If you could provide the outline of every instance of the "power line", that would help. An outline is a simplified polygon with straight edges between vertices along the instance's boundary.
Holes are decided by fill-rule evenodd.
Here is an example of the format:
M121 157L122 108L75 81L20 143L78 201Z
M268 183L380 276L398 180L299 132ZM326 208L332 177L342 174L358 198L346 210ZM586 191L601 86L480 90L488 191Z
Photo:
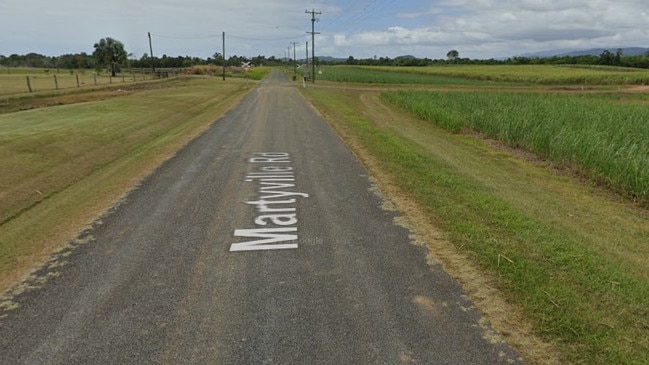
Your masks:
M391 0L387 3L385 3L385 0L373 0L369 2L358 11L354 11L350 13L350 15L346 17L340 16L332 20L335 20L329 24L332 26L347 26L353 23L364 20L368 18L369 14L374 13L383 6L393 3L396 0Z
M210 35L190 36L183 36L163 35L150 33L151 35L156 37L159 38L176 39L187 40L195 40L213 38L219 38L223 35L220 34L216 35Z
M158 38L172 39L187 40L198 40L214 38L221 38L223 34L212 34L192 36L183 36L167 35L163 35L151 33L151 36L154 36ZM241 36L233 35L228 35L228 38L244 40L259 41L275 41L294 40L299 38L299 36L286 37L268 38L258 38Z
M238 36L234 35L236 36L229 36L229 38L239 39L241 40L262 41L277 41L294 40L299 38L301 37L295 36L289 37L269 38L256 38L248 37Z

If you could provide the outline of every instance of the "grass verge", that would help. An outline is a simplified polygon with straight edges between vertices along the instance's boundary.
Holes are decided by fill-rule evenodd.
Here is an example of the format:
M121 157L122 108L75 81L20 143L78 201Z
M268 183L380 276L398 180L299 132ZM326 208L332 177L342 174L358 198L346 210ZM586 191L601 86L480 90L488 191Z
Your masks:
M181 147L204 130L240 100L252 88L240 82L216 82L212 79L193 78L179 80L171 87L129 91L108 99L0 115L0 194L0 287L3 291L36 264L43 261L53 250L64 245L86 226L118 201L122 195Z
M649 248L645 245L649 232L649 216L647 212L594 191L573 177L554 173L546 165L522 159L503 149L495 149L485 141L447 133L430 122L406 117L406 112L394 113L379 101L378 94L368 96L361 92L311 88L304 92L344 137L358 142L357 153L378 162L373 174L385 173L411 201L417 202L427 220L442 231L444 239L454 246L450 251L431 244L431 252L447 265L451 260L447 252L458 251L469 265L475 265L500 294L531 323L533 334L559 348L561 362L597 364L644 364L649 352ZM521 339L509 338L531 363L558 363L550 354L535 353L532 345ZM499 328L504 333L516 333L517 323ZM487 304L480 309L487 313L496 313ZM476 278L459 277L466 284ZM484 304L483 300L474 296L474 300ZM501 316L508 316L508 311L501 311Z

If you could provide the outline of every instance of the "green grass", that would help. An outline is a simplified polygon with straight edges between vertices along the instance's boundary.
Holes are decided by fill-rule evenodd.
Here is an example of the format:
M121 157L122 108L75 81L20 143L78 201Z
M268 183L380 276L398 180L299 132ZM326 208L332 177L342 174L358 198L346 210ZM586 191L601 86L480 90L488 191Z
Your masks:
M25 267L49 254L54 247L65 243L139 180L188 140L207 127L242 97L251 88L240 82L215 82L211 78L177 79L170 83L150 85L151 89L131 91L105 100L38 109L0 115L0 226L0 287L4 288Z
M383 84L401 84L424 85L436 85L440 86L453 85L488 86L498 86L513 85L514 83L498 81L467 79L434 74L428 74L424 72L409 72L413 70L418 71L425 70L422 68L405 69L399 68L360 67L340 66L333 67L322 67L322 74L318 74L318 79L337 82L356 83Z
M644 85L649 83L649 70L601 66L596 67L559 66L545 65L446 65L444 66L416 67L373 66L338 66L322 67L322 74L318 75L319 79L337 82L354 83L432 85L496 86L551 85L590 87L597 87L617 85Z
M150 74L143 74L139 70L132 72L126 71L118 73L116 77L111 77L105 73L98 74L93 70L65 70L29 68L8 68L0 70L0 96L4 96L28 93L29 89L26 78L29 77L33 93L57 90L57 82L59 90L78 88L84 88L100 86L125 84L143 81L152 79ZM249 71L236 73L230 72L226 74L226 78L247 78L258 81L263 79L270 71L271 67L253 67ZM220 68L213 67L215 77L220 77Z
M397 73L416 74L473 80L538 84L551 85L576 85L589 86L612 85L642 85L649 84L649 70L641 69L623 69L615 67L601 67L593 68L544 65L487 65L483 66L469 65L451 65L447 66L415 67L359 67L365 69Z
M455 132L465 129L477 131L488 137L503 141L513 147L525 149L544 159L548 159L560 165L578 168L582 174L633 198L640 203L649 206L649 119L649 110L643 103L623 103L596 95L571 95L567 94L459 92L455 93L399 91L384 94L385 98L413 112L420 117L429 120Z
M15 74L16 75L43 75L53 73L57 73L56 69L43 68L21 67L0 67L0 74L5 75ZM58 73L64 72L61 69Z
M27 82L27 77L29 77L32 92L40 92L57 90L57 83L59 90L64 89L81 88L115 84L119 84L132 83L138 81L151 80L151 76L138 73L132 73L126 72L118 74L115 78L104 74L97 75L94 71L88 70L75 71L61 70L57 73L56 70L34 69L10 69L11 73L0 72L0 95L11 95L16 94L29 93L29 88Z
M305 91L312 101L337 127L349 131L411 197L423 207L431 221L444 232L447 239L466 253L492 278L511 303L515 303L534 324L536 334L558 345L566 361L590 364L646 364L649 347L649 249L645 243L649 233L649 219L646 213L596 195L587 187L568 177L554 174L544 168L493 149L480 140L443 131L433 123L393 115L381 121L380 114L370 119L371 111L364 109L360 93L311 88ZM447 95L449 99L463 98L455 93ZM485 95L497 99L499 95Z

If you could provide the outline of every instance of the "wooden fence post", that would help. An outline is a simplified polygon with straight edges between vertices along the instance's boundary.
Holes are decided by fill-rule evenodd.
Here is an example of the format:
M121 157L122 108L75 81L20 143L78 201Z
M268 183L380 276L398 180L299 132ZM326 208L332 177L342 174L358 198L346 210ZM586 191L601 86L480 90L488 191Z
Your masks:
M81 87L80 86L79 76L77 72L75 75L76 76L76 80L77 88Z
M94 74L94 85L97 86L97 76L98 75Z
M33 91L30 80L30 77L28 76L26 76L27 86L30 93L34 92Z
M57 75L55 75L57 74L53 75L54 79L55 87L56 90L59 90L59 87Z

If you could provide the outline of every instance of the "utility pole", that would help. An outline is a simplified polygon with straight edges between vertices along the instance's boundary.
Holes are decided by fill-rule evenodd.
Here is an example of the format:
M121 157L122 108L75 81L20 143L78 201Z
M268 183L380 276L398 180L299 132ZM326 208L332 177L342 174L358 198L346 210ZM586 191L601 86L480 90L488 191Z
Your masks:
M297 65L296 52L296 48L297 42L291 42L293 46L294 56L293 58L294 62L294 78L298 77L297 76Z
M148 33L148 37L150 49L151 64L152 70L152 77L155 77L155 70L154 59L152 47L151 35L149 31Z
M225 43L225 32L223 32L222 35L222 41L223 59L223 72L222 77L224 82L226 79L226 63L225 48L226 50Z
M304 71L304 77L306 81L306 76L308 75L309 71L309 43L310 42L306 41L306 68Z
M311 11L307 10L304 12L308 14L310 13L312 17L311 22L312 20L312 31L306 33L310 33L312 36L312 82L315 83L316 76L315 75L315 34L319 34L321 33L316 33L315 30L314 26L316 19L315 15L319 15L323 13L319 12L316 12L313 8Z

